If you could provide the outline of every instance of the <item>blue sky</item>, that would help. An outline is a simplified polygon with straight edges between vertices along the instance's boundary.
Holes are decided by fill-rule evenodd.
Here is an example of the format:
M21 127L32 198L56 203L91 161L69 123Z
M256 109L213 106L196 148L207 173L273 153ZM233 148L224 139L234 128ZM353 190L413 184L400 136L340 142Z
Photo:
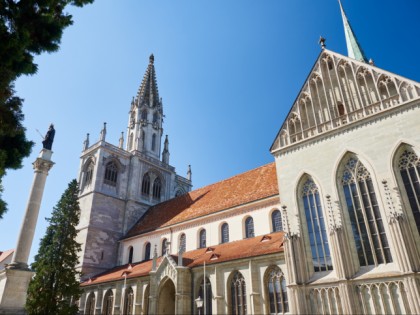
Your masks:
M107 122L107 141L117 144L121 132L126 130L131 99L136 93L148 63L149 54L154 53L159 91L164 105L164 133L169 135L170 161L180 175L186 175L188 163L192 165L194 188L201 187L273 161L269 148L320 51L318 41L320 34L327 38L327 48L346 55L344 32L338 2L334 0L299 0L287 1L273 0L189 1L97 0L94 4L78 9L71 9L74 19L74 25L65 30L60 50L53 54L45 54L35 58L40 70L33 76L20 78L16 83L17 94L25 99L24 110L28 137L36 143L31 156L24 161L24 167L17 171L9 171L4 181L5 191L3 195L9 205L9 210L0 222L0 251L15 247L33 176L32 164L41 149L41 138L35 129L45 134L51 121L55 124L56 132L52 159L56 163L48 176L30 259L36 254L40 238L44 235L46 226L45 217L50 217L51 212L70 180L77 177L82 146L86 133L91 133L91 143L97 142L103 122ZM351 0L342 0L343 5L355 32L368 58L374 58L376 66L420 82L420 2L416 0Z

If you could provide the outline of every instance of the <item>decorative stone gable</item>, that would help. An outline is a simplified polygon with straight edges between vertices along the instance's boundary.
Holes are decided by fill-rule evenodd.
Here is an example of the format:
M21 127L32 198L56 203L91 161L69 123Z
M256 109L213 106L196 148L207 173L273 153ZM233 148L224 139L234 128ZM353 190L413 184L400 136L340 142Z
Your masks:
M271 148L272 151L294 144L355 122L410 101L420 97L420 84L378 68L370 64L352 59L328 50L324 49L319 56L315 64L281 128Z

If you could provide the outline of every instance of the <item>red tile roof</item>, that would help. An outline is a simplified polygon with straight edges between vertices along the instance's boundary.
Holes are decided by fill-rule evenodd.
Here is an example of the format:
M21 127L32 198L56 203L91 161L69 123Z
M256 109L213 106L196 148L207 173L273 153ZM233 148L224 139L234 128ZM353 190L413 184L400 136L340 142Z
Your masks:
M126 238L171 225L217 212L226 209L273 196L279 195L277 181L275 163L271 163L216 183L193 191L154 206L149 209L145 215L127 233Z
M190 268L203 265L205 260L207 265L235 260L239 259L284 252L283 244L284 232L277 232L271 234L222 244L205 248L193 250L183 254L183 265ZM123 280L125 272L127 275L127 279L144 276L148 275L152 268L152 260L141 262L140 263L128 264L116 267L98 275L82 283L82 286L86 286L105 282ZM157 265L158 267L163 257L158 257ZM177 255L171 255L176 262L178 261Z
M3 252L0 251L0 262L4 261L4 260L12 254L13 254L14 250L15 249L10 249L8 250L7 250Z

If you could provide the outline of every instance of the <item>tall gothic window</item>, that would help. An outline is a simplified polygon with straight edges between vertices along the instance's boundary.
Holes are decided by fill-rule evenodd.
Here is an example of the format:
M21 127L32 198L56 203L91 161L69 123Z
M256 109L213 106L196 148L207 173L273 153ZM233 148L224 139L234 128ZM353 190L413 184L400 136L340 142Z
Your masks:
M129 248L128 262L130 265L133 261L133 248L131 245Z
M147 110L143 110L141 113L141 120L147 121L147 114L148 116Z
M206 277L204 282L204 279L201 281L198 293L198 296L202 298L204 303L202 308L203 312L202 314L207 315L213 314L212 313L212 295L211 284L208 278Z
M357 158L351 157L345 165L342 179L342 183L346 202L360 265L363 266L392 262L391 254L387 238L385 233L384 226L372 181L370 173Z
M163 257L166 253L167 247L167 240L165 237L162 241L162 255Z
M149 195L150 191L150 177L148 173L147 173L143 176L142 185L142 193L146 195Z
M151 245L150 242L148 242L145 247L145 253L144 260L150 260L151 249Z
M232 315L244 315L247 313L246 294L246 286L245 281L243 276L240 272L236 271L236 272L232 278L231 283L231 311Z
M85 172L85 176L84 185L87 186L91 184L93 176L93 173L94 165L92 161L91 160L86 168Z
M158 119L158 113L156 112L154 112L153 117L153 123L157 123Z
M186 251L186 235L183 233L182 233L179 239L179 251L183 253Z
M254 224L253 219L252 217L248 217L245 221L245 237L248 238L254 237Z
M266 283L269 301L270 314L283 314L289 311L287 292L286 283L283 272L277 267L270 269L266 279Z
M113 313L113 306L114 298L112 290L108 290L105 295L104 299L103 314L106 315L112 315Z
M154 151L156 150L156 134L153 134L152 137L152 145L151 150Z
M153 197L157 199L160 199L161 193L161 181L159 177L155 178L155 179L153 183Z
M95 295L92 291L92 293L90 293L86 302L85 310L85 314L88 315L94 315L95 310L95 306L96 298L95 300Z
M312 256L314 271L324 271L333 269L329 247L329 246L323 212L320 200L318 188L311 178L308 178L304 183L302 189L302 197L308 229L308 233Z
M148 315L149 313L149 305L150 289L150 285L147 285L146 289L145 290L143 301L144 301L143 304L144 305L143 308L144 311L143 312L144 315Z
M124 314L129 315L133 314L134 296L134 294L132 289L131 287L126 290L124 298Z
M106 164L104 180L104 183L111 186L116 186L117 181L118 169L118 168L115 162L113 161L111 161Z
M205 248L206 246L206 231L207 230L203 229L199 232L199 248Z
M420 185L419 181L420 167L420 160L416 153L411 150L405 150L401 155L398 162L398 166L404 186L405 191L407 195L418 231L420 234Z
M273 232L277 232L283 230L281 218L281 214L279 210L274 210L271 215L272 224L273 230Z
M229 225L227 223L223 223L221 227L221 243L225 243L229 242Z

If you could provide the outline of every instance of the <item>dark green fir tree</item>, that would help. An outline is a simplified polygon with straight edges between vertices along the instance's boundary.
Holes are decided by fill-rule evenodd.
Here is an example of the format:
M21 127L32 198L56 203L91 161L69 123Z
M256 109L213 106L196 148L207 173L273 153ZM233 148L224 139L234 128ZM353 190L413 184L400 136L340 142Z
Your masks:
M76 180L72 180L54 209L51 218L47 219L50 224L47 229L45 236L41 239L39 250L34 262L31 266L35 274L29 285L26 306L28 314L56 315L54 314L77 314L78 308L74 302L80 298L80 289L78 279L80 275L76 270L76 266L78 262L78 252L81 248L80 244L76 242L76 238L77 232L76 227L79 223L80 211L78 200L78 185Z

